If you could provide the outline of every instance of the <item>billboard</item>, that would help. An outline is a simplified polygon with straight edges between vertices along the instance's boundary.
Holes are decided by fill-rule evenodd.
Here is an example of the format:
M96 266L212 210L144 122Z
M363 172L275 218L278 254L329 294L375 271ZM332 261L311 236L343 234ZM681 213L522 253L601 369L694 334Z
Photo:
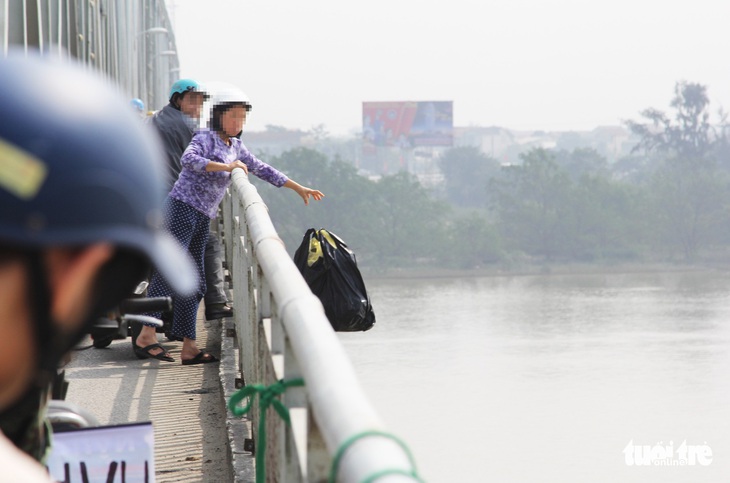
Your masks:
M453 135L453 101L404 101L402 102L363 102L363 132L364 142L372 146L387 146L405 148L421 146L451 146Z

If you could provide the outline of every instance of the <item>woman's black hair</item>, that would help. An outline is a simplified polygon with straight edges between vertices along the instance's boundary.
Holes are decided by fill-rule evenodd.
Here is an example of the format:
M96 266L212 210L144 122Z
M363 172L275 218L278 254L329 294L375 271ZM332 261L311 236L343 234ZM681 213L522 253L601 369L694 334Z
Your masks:
M247 112L251 110L251 106L249 104L242 102L226 102L215 105L212 110L210 119L208 125L209 129L222 134L223 130L221 119L222 115L231 108L235 106L242 106Z
M183 93L177 92L173 93L171 97L170 98L170 105L177 110L180 110L180 102L183 98L187 92L188 91L184 92L181 92Z

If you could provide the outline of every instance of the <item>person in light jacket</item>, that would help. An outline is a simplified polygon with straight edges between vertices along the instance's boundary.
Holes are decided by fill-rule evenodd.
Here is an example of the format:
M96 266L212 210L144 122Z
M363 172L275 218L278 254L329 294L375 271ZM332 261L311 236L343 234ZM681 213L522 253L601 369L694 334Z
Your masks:
M251 105L246 94L236 89L223 92L213 98L209 124L209 128L198 131L181 158L182 170L167 199L166 227L188 251L198 267L199 279L199 289L195 295L184 297L176 296L160 273L153 273L148 290L148 297L173 296L173 323L171 332L173 336L183 338L183 345L180 357L184 365L216 362L217 358L196 345L196 316L199 304L206 290L203 258L209 231L210 220L216 217L218 207L231 180L231 172L237 168L254 175L278 187L284 187L294 190L308 205L310 198L320 200L325 196L322 192L301 185L251 154L239 138ZM137 338L135 351L139 357L150 357L170 362L175 360L157 341L155 327L145 326ZM158 317L159 313L149 314Z
M182 169L181 157L191 140L197 127L203 105L208 96L204 86L192 79L179 79L171 87L169 95L169 103L150 118L148 122L154 127L162 140L168 167L168 185L171 190ZM233 310L228 301L224 288L223 249L217 236L211 232L206 243L205 258L206 293L204 297L206 318L210 320L218 318L232 316Z

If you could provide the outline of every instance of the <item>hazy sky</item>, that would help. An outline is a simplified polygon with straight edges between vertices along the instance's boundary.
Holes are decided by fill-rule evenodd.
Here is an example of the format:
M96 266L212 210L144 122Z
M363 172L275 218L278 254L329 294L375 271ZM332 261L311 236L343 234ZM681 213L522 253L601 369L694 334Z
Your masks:
M713 108L730 108L730 0L204 0L167 0L174 23L182 76L235 83L248 93L254 107L246 129L259 130L270 124L305 130L322 123L334 135L360 130L362 101L454 100L454 125L500 126L512 129L583 130L636 118L645 107L668 108L676 80L707 84Z

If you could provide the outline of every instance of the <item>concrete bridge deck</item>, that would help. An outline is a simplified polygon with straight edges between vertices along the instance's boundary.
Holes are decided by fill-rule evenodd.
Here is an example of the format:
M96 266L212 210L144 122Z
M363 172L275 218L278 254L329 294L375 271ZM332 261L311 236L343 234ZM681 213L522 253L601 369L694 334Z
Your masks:
M114 341L108 348L100 349L92 348L74 352L73 360L66 368L69 385L67 400L84 408L97 418L101 426L135 422L152 421L155 435L156 482L204 482L219 483L235 481L231 462L231 448L227 428L227 412L224 399L225 374L235 367L235 356L230 343L228 351L220 352L224 321L205 322L202 302L198 315L197 330L199 346L222 358L220 363L184 366L180 362L181 342L168 342L162 333L157 337L177 361L172 363L149 359L140 361L131 350L131 338ZM236 459L240 463L248 458L253 476L253 458L240 453ZM244 422L238 422L238 431L246 430ZM80 345L88 347L90 340Z

